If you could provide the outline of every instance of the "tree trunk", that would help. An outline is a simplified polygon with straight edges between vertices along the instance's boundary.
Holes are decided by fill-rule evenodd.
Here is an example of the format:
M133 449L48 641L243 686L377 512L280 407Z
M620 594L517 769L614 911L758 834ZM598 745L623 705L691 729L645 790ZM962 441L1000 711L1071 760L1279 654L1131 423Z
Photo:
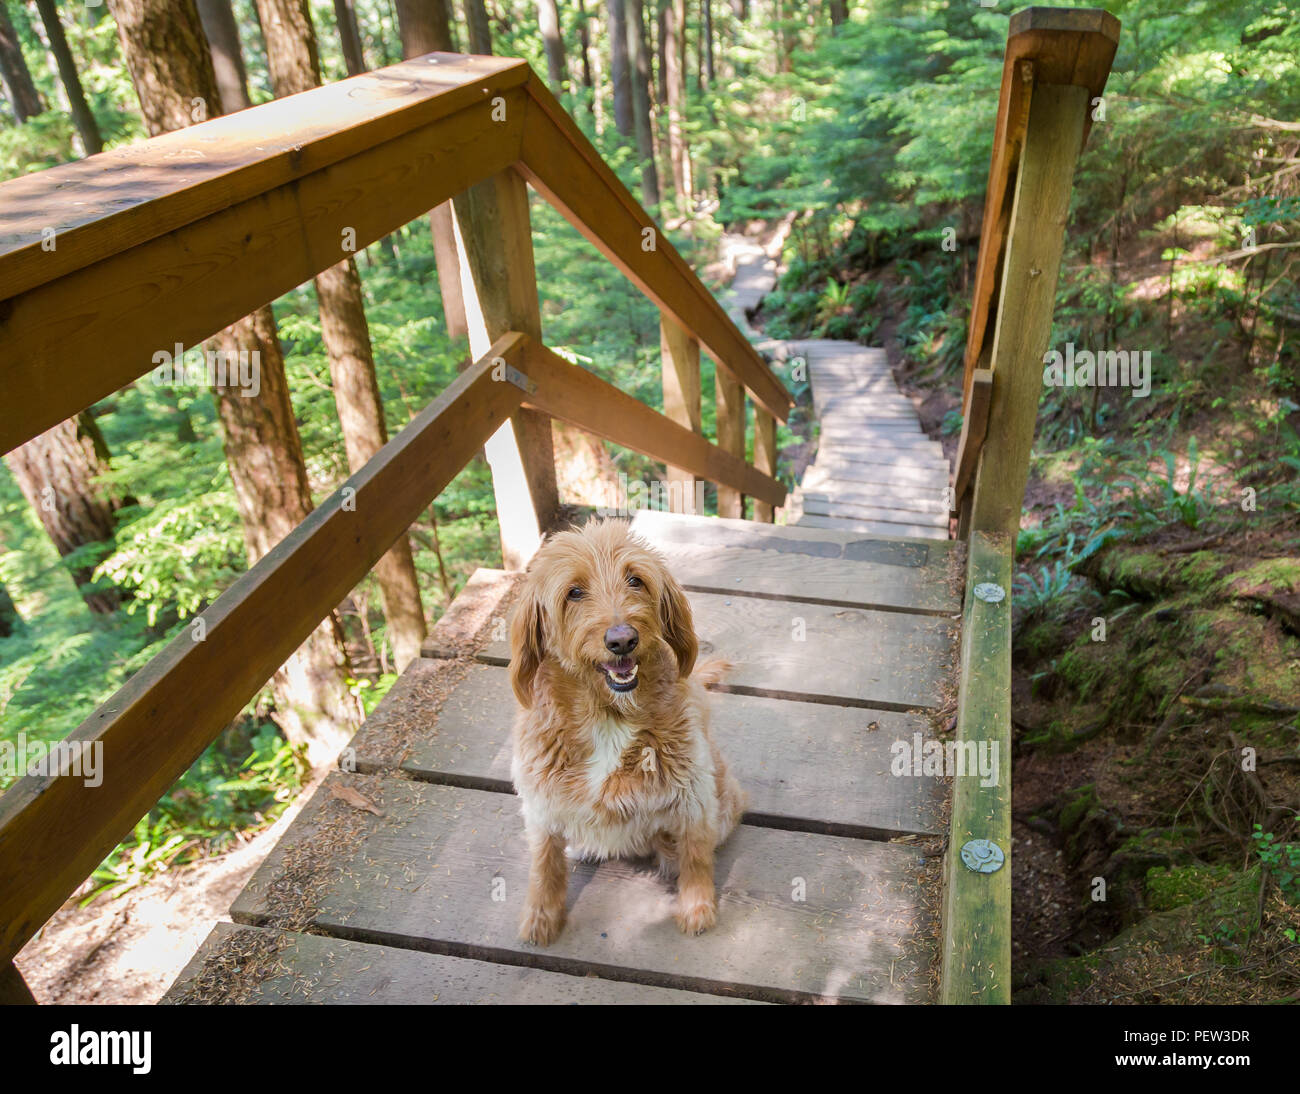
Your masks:
M452 52L452 41L447 8L443 0L396 0L396 11L402 44L403 57L407 59L431 52Z
M632 137L634 132L632 80L629 65L627 22L625 16L624 0L606 0L609 26L608 31L611 66L610 71L616 128L624 138Z
M832 27L836 29L848 21L848 4L847 0L828 0L829 14Z
M355 0L334 0L334 8L341 47L349 76L355 76L367 71L366 67L355 10Z
M388 441L361 288L354 260L350 257L317 275L315 280L323 337L328 354L334 393L350 467L355 472ZM257 0L266 34L266 48L275 94L282 98L320 85L320 74L315 35L306 0ZM407 535L403 534L375 568L399 673L417 657L426 632L416 573ZM436 0L425 7L432 12L440 9Z
M454 0L441 0L444 17L448 27L448 34L451 52L460 53L459 35L456 20L457 14Z
M0 582L0 638L9 637L23 629L25 625L6 587Z
M452 206L449 200L434 208L429 215L439 287L448 336L454 339L467 338L468 331L459 261L455 243ZM410 58L437 51L449 52L454 50L444 0L397 0L397 11L404 58Z
M86 101L75 63L67 42L54 0L36 0L36 5L41 15L47 37L69 100L71 114L80 136L86 155L92 155L102 151L103 143L97 124Z
M793 52L797 43L797 39L791 16L792 0L776 0L776 11L778 23L778 61L779 71L787 73L793 71Z
M246 397L237 388L212 389L222 427L225 453L241 517L249 564L259 560L311 511L312 505L273 312L268 304L215 336L212 347L230 353L258 353L260 391L256 397ZM123 53L151 135L190 125L193 99L205 100L212 115L220 112L220 94L194 0L109 0ZM313 767L328 763L348 741L359 725L358 708L345 683L350 671L338 619L332 612L272 678L277 720L289 741L305 747Z
M655 160L649 87L650 77L649 54L646 41L643 0L625 0L625 16L628 40L628 53L631 64L635 133L639 158L641 163L643 201L652 211L657 209L660 200L658 176Z
M469 36L469 50L471 54L491 55L493 51L491 31L484 0L464 0L464 4Z
M214 105L211 114L230 113L252 106L247 90L247 78L237 26L230 0L196 0L201 23L210 48L213 68L221 102L219 107Z
M99 543L112 544L115 512L123 503L97 481L109 470L102 439L89 413L85 413L65 421L8 453L4 459L23 493L61 557L66 557L80 547ZM120 594L114 589L92 592L83 589L91 583L94 566L79 566L70 571L89 609L98 614L112 614L120 604Z
M704 68L703 81L706 89L713 88L716 78L714 55L714 35L712 13L712 0L701 0L702 16L701 34L703 45Z
M331 377L350 469L356 473L389 441L372 355L356 264L349 260L322 273L316 280L324 341L329 351ZM398 672L419 656L426 629L418 581L408 535L402 535L375 566Z
M552 91L558 96L564 93L566 80L566 59L556 0L537 0L538 8L539 28L542 34L548 69L548 78Z
M684 35L686 7L685 0L666 0L664 7L664 61L668 126L668 137L674 184L679 206L684 213L689 211L693 195L692 173L689 153L683 129L685 106Z
M594 89L593 73L590 58L590 38L589 17L585 10L584 0L577 0L579 16L577 28L581 54L582 77L583 85L588 89Z
M29 118L43 113L46 107L33 81L21 48L20 40L7 12L4 2L0 0L0 79L3 83L5 94L14 112L17 121L21 124Z

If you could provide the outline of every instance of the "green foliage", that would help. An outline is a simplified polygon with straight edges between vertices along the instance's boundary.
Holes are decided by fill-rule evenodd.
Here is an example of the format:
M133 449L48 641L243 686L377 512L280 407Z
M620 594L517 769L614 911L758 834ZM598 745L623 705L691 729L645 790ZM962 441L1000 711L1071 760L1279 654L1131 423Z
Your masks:
M137 823L130 838L113 851L93 873L94 888L85 903L100 896L119 896L173 866L222 850L239 832L269 824L298 792L303 767L273 725L249 720L226 731L200 758L149 814Z
M1255 823L1252 837L1259 860L1276 882L1284 898L1290 904L1300 907L1300 844L1282 842L1272 833L1264 833L1262 825Z

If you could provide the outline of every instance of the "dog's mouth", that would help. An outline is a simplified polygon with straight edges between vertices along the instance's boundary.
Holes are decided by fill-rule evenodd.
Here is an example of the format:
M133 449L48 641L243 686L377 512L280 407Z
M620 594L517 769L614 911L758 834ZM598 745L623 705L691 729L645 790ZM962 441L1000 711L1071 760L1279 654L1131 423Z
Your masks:
M610 689L619 693L629 692L636 688L638 680L639 663L631 656L623 656L607 662L599 663L598 667L604 676L605 682Z

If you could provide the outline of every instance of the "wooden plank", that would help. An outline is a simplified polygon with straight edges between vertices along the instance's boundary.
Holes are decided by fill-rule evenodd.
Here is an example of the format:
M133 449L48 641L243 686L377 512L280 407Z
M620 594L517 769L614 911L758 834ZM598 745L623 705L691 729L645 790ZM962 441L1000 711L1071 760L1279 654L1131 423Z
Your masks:
M88 787L82 779L54 775L22 777L0 797L0 960L11 958L237 714L321 620L347 594L460 470L523 397L519 386L493 381L491 359L473 364L375 456L201 614L205 629L201 642L186 629L67 737L73 747L100 749L108 757L101 786ZM518 335L494 345L494 356L514 357Z
M803 479L803 486L812 489L850 489L854 488L871 489L873 485L904 486L918 495L943 494L947 477L942 467L920 467L841 459L832 456L809 467Z
M801 494L804 512L843 516L867 520L894 521L911 524L946 526L948 521L947 513L883 506L871 502L849 499L836 494L809 492Z
M777 474L778 457L776 431L776 420L759 406L754 409L754 467L761 473L775 479ZM775 507L757 496L754 500L754 519L759 522L771 523L775 516Z
M688 594L702 655L722 656L734 664L721 690L791 699L902 711L937 707L940 701L938 690L950 652L951 634L947 620L938 617L829 606L813 603L694 592ZM510 656L506 641L490 643L479 657L487 663L507 664Z
M677 424L702 436L702 401L699 342L688 334L669 314L661 313L660 322L662 391L665 416ZM665 467L668 482L678 484L675 499L670 489L670 499L678 512L695 512L696 477L686 471L669 464ZM772 477L775 469L759 468Z
M921 430L918 421L899 418L872 418L865 412L860 415L841 415L821 422L820 436L826 439L851 443L878 440L885 443L910 444L935 444Z
M786 389L664 235L624 187L546 87L534 75L526 85L530 100L519 167L532 184L595 246L662 310L667 312L704 347L723 371L745 386L758 404L783 421L794 403Z
M230 994L217 1000L257 1005L429 1005L761 1005L754 1001L489 962L290 931L219 922L162 1000L162 1004L181 1005L212 1002L209 988L200 981L215 977L228 984ZM250 975L245 956L256 955L257 976ZM232 966L238 979L229 984Z
M968 774L954 777L950 836L946 870L941 998L947 1004L1010 1003L1012 842L1011 837L1011 594L1014 541L1006 537L988 536L976 530L970 536L962 642L957 741L995 750L1000 757L998 784L984 787L981 779ZM1005 864L994 873L976 873L961 862L960 849L972 839L992 839L1005 854ZM990 603L975 596L973 590L980 583L996 584L1008 592L1002 600Z
M835 485L817 486L807 482L802 485L801 492L805 498L820 498L824 500L836 500L919 512L948 514L949 510L945 502L946 492L938 483L940 479L936 476L934 485L924 486L831 480Z
M853 467L868 468L907 466L938 469L946 482L949 462L942 454L942 446L937 452L933 447L909 447L886 444L850 444L843 442L835 442L819 448L813 466L819 468Z
M276 188L483 103L486 96L519 88L530 75L526 62L517 59L433 53L289 97L279 99L129 145L0 183L0 299L11 297ZM54 250L42 246L48 227L58 231Z
M912 492L896 488L869 490L860 488L856 490L838 489L822 491L804 490L800 492L805 503L842 506L852 510L844 515L858 515L868 519L902 519L887 515L873 517L871 512L877 510L898 514L908 514L915 517L937 518L933 522L947 524L948 510L939 498L921 497ZM926 523L918 519L911 523Z
M87 225L89 250L116 247L104 258L10 296L0 311L0 342L6 347L0 374L7 395L0 403L0 451L7 451L154 369L154 354L180 345L191 346L340 261L344 228L354 229L357 246L364 246L421 214L480 178L506 167L515 155L523 111L523 91L506 91L508 121L494 123L487 104L478 104L307 174L277 172L278 184L132 246L99 238L112 229L112 220ZM312 92L285 101L309 100Z
M573 423L593 433L667 463L673 463L703 478L761 497L773 505L785 504L785 488L732 454L679 425L591 373L559 357L544 346L529 342L525 346L527 377L537 384L525 401L552 416Z
M905 535L919 538L946 539L948 534L943 530L926 526L899 524L888 524L884 522L862 520L813 514L807 514L799 518L798 525L804 527L862 533L876 535Z
M826 558L841 558L853 561L873 561L919 568L932 564L938 566L953 548L953 544L922 542L896 537L864 537L854 533L780 526L758 526L753 522L711 517L688 517L642 509L634 516L632 530L660 548L674 544L786 551Z
M961 607L947 580L946 555L925 549L900 549L893 541L860 539L847 548L849 555L828 553L839 546L822 542L772 538L764 549L650 541L665 556L675 577L688 589L818 602L827 604L950 615Z
M743 461L746 455L746 403L744 388L723 370L715 370L715 418L718 447ZM729 518L744 518L744 493L730 486L719 483L717 495L717 515Z
M556 942L542 949L519 942L516 927L527 886L527 855L516 797L406 779L331 775L231 908L236 922L274 926L286 913L298 916L315 932L460 956L489 957L535 968L771 1001L921 1002L928 1000L927 920L915 882L922 856L906 845L742 825L717 852L718 926L699 937L683 937L673 919L675 895L658 875L629 862L573 863L566 926ZM305 907L283 906L282 863L295 855L324 862ZM329 793L330 784L348 783L384 812L384 817L356 813ZM362 831L359 841L341 848L330 832L331 817L345 816Z
M21 973L11 960L0 964L0 1005L7 1006L37 1005L37 1002Z
M992 353L993 382L988 414L989 434L982 447L970 504L970 527L984 531L1016 533L1019 526L1038 404L1043 388L1043 358L1049 339L1072 183L1088 99L1088 89L1075 86L1036 87L1018 177Z
M747 823L865 838L888 838L900 834L937 833L945 791L938 779L891 774L895 743L901 740L911 747L915 733L927 738L933 732L923 716L721 693L712 696L710 718L712 736L750 797ZM399 700L404 721L429 728L412 742L400 768L423 780L477 789L511 792L511 727L518 709L504 666L475 665L438 710L407 698ZM368 760L366 752L358 752L359 766Z
M453 203L455 237L471 352L477 358L487 354L494 341L511 331L523 333L536 345L543 341L526 184L515 171L503 171L455 196ZM491 469L503 562L507 569L523 570L555 521L560 508L551 422L547 416L522 406L490 438L484 450Z
M959 499L964 497L970 485L978 459L979 452L987 432L988 415L993 383L993 374L991 369L978 368L973 371L971 394L965 410L955 463L952 498L954 511L959 507Z

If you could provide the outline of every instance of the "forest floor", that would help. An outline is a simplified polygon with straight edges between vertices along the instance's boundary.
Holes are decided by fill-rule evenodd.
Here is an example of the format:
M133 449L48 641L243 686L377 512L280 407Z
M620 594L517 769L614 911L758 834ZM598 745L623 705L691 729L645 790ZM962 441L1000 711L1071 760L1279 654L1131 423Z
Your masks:
M272 825L248 837L232 850L160 874L117 897L102 897L84 906L70 900L20 952L15 962L39 1004L157 1004L218 921L227 920L230 905L327 773L319 771Z

